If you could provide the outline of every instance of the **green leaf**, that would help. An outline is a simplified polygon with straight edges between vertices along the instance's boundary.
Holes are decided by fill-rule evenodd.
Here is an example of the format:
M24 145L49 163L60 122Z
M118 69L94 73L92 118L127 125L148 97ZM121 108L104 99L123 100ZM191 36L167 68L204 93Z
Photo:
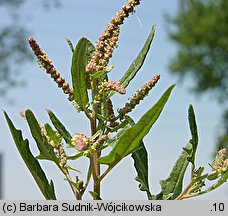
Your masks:
M56 147L58 148L60 146L62 139L62 138L57 136L56 131L53 130L51 126L47 123L44 125L47 135L50 137L50 140L54 141Z
M21 156L29 170L37 184L40 190L44 196L47 200L56 200L56 198L54 190L54 186L52 181L49 183L44 172L41 167L38 161L32 154L29 148L29 143L27 139L24 140L22 136L22 131L15 128L12 122L8 116L6 112L4 112L5 117L6 119L12 135L16 146Z
M151 45L152 41L154 37L155 31L155 26L153 26L149 36L148 37L142 49L136 58L132 63L129 68L124 75L119 81L123 86L124 87L126 88L130 82L135 76L142 66L144 62Z
M71 141L72 137L71 135L65 127L56 116L51 110L47 110L49 117L52 122L52 123L56 129L60 134L68 145L71 145Z
M138 176L134 179L140 183L139 185L139 189L142 191L146 191L148 199L151 199L151 194L149 189L148 176L148 156L147 151L144 145L143 141L141 141L137 149L132 153L132 157L134 161L134 166L136 170L138 175L136 175ZM116 144L115 142L117 142L121 134L128 128L129 128L135 124L133 120L133 119L128 116L127 117L122 123L124 127L125 128L116 135L118 137L111 143L114 147L113 143Z
M71 74L72 75L73 91L74 98L76 102L80 107L83 110L85 110L87 106L89 101L87 89L86 78L86 66L92 54L92 53L95 49L93 45L89 40L85 38L81 38L78 43L74 51L72 59Z
M109 155L98 159L99 164L106 164L110 166L111 167L113 167L120 161L129 154L136 150L140 143L143 138L144 138L158 118L166 103L170 95L172 90L174 87L174 85L170 86L167 90L156 104L148 111L144 114L138 122L133 126L124 131L120 138L112 150L109 154Z
M37 156L37 160L38 159L50 160L54 162L58 165L59 160L56 156L54 152L53 148L48 142L46 138L42 133L39 124L31 110L26 110L25 114L27 122L28 122L31 133L35 141L40 152L41 153Z
M94 79L97 78L107 75L114 67L114 65L110 65L109 67L104 68L104 70L103 71L99 71L95 73L91 74L89 74L90 77Z
M137 177L134 179L140 183L139 185L139 189L142 191L146 191L148 199L151 199L151 195L149 187L148 178L148 156L147 151L145 147L143 142L141 141L137 149L137 150L132 153L132 157L134 161L134 166L137 172Z
M99 195L95 192L91 191L89 191L90 195L92 196L94 200L102 200Z
M185 172L189 163L190 162L186 159L190 156L189 155L186 151L187 148L190 152L192 149L192 145L189 143L188 142L175 164L169 176L166 180L161 180L160 182L162 189L162 193L161 191L162 197L161 199L164 200L170 199L172 200L176 198L182 191L183 180Z
M195 158L196 152L198 145L198 137L197 126L195 117L194 110L192 105L190 105L188 111L188 116L190 129L192 138L191 139L189 142L192 144L192 151L189 157L188 156L189 163L190 161L193 165L193 170L195 166Z
M194 167L195 160L195 156L198 144L198 135L197 128L194 111L194 110L191 104L188 110L188 117L191 134L192 138L191 139L183 149L182 153L176 163L168 178L166 180L162 180L160 183L162 187L162 199L175 199L182 191L182 187L184 175L187 167L190 161ZM197 171L200 173L204 170L201 168Z
M77 172L81 174L81 171L76 169L77 168L75 168L71 166L67 166L67 169L70 170Z
M67 155L67 160L75 160L83 156L83 153L81 152L76 152L70 155Z
M72 43L69 38L66 38L66 40L72 52L74 52L74 48Z
M109 127L109 131L111 132L115 132L122 128L126 128L125 129L128 127L130 126L128 125L132 126L132 124L133 120L128 116L125 116L125 119L118 125L114 127L113 128Z
M213 181L221 176L218 176L221 174L219 173L215 171L216 172L210 173L207 177L207 178L209 181Z
M128 116L126 116L127 118L119 125L117 127L121 125L122 125L123 128L113 137L108 139L107 142L109 146L114 147L119 140L121 136L124 132L126 130L134 125L134 123L132 119ZM114 131L116 131L115 129Z
M93 74L88 75L93 78L93 79L101 77L107 74L105 71L100 71Z
M194 197L202 195L210 192L216 189L228 181L228 168L225 173L223 173L217 182L208 188L204 190L190 196L189 195L189 199L190 197ZM209 179L209 180L213 180L214 179ZM216 178L218 177L214 178L215 179L218 179Z

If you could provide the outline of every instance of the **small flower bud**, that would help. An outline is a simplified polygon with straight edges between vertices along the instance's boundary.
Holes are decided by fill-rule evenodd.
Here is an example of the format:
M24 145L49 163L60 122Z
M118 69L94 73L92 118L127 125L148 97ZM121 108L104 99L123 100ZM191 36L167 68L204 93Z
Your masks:
M69 89L69 91L70 91L68 82L63 83L63 86L62 87L63 90ZM69 93L70 93L70 92Z
M22 117L26 119L25 111L21 111L20 114Z

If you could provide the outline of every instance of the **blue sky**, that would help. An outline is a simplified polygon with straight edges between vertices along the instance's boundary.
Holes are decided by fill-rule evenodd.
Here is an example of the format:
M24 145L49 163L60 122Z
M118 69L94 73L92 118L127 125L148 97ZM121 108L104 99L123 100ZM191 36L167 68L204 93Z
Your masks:
M221 112L212 95L205 95L199 98L193 95L188 88L194 80L188 80L181 84L176 77L168 73L168 65L177 50L176 44L168 39L168 27L165 23L164 14L168 13L174 15L177 10L177 0L168 1L162 0L144 0L136 10L136 14L127 19L121 29L121 34L118 47L111 61L116 66L110 75L111 79L117 81L127 69L130 64L137 55L150 31L152 25L156 24L156 34L149 54L145 64L136 78L127 89L127 94L123 96L115 95L114 102L117 108L123 106L128 97L155 74L161 74L161 79L155 88L137 109L130 115L137 121L146 110L150 108L168 87L174 83L177 84L160 118L144 140L149 153L150 173L150 183L153 193L158 193L160 189L159 180L167 178L170 171L182 149L190 137L187 118L188 105L192 103L195 109L198 123L200 144L197 156L197 166L204 166L209 171L208 163L212 161L213 146L220 131L215 128L219 125ZM23 24L31 30L28 37L33 36L52 60L55 66L68 81L70 81L70 67L72 54L65 40L67 36L75 45L81 37L86 37L94 43L96 42L106 25L126 1L102 0L92 1L64 0L62 8L49 11L43 10L38 1L30 1L20 9L23 16ZM27 83L26 87L11 91L10 96L15 98L16 102L14 106L9 105L0 98L0 108L7 111L17 128L23 129L23 135L31 140L30 145L34 154L38 153L27 127L26 123L19 115L20 111L30 108L35 114L40 122L44 123L49 120L45 109L51 109L61 119L72 134L79 132L89 134L88 123L82 114L78 114L72 105L57 87L45 72L40 69L35 61L25 65L22 77ZM43 199L33 179L19 155L14 145L2 113L0 117L0 150L4 155L4 199ZM102 199L146 199L145 194L138 191L138 183L134 181L135 173L131 157L127 157L117 166L104 181L102 187ZM57 197L61 199L73 199L71 192L59 171L49 162L43 161L42 165L47 172L48 177L54 180ZM197 199L228 199L228 190L226 185L216 191ZM80 160L74 163L84 174L88 163L86 160ZM1 19L7 19L7 12L1 11ZM86 195L85 199L90 199L90 195ZM184 181L188 182L188 178Z

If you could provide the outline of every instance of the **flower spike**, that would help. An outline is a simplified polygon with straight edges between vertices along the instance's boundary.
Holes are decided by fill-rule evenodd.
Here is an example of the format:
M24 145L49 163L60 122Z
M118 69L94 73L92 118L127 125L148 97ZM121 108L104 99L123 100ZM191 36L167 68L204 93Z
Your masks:
M53 65L51 60L49 59L48 58L47 54L41 49L34 38L29 38L28 41L33 51L37 58L37 61L46 72L51 75L51 76L57 84L60 89L61 87L64 93L69 95L68 98L71 101L73 101L73 89L69 87L69 85L65 80L65 79L60 76L60 74Z
M117 47L118 43L118 39L120 32L120 27L123 23L125 18L129 16L130 13L134 12L135 5L136 6L140 4L140 0L129 0L127 4L122 7L122 8L111 21L107 26L103 33L100 36L99 40L96 44L96 50L95 54L91 59L86 68L87 73L95 73L99 71L102 71L108 64L113 52L115 47Z
M133 110L137 104L139 104L141 100L143 100L145 96L147 96L150 90L153 88L160 78L160 75L156 75L152 77L152 78L149 82L145 83L141 89L137 91L129 98L129 102L126 103L124 107L118 110L119 116L121 120L125 115Z

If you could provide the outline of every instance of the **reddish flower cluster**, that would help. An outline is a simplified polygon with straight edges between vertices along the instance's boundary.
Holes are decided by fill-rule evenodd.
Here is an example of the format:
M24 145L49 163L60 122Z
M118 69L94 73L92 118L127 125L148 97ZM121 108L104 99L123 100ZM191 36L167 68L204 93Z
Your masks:
M212 165L212 170L221 173L225 172L228 168L228 159L225 159L227 154L227 150L224 148L220 150L217 155L215 160Z
M86 68L87 73L94 73L100 71L101 71L106 67L109 62L109 60L112 56L114 49L117 45L119 35L120 31L120 25L123 24L125 18L129 16L129 14L133 12L134 11L134 7L140 4L140 0L129 0L127 5L124 5L122 8L111 21L111 23L109 23L104 31L101 35L96 45L96 50L95 54L91 59L89 63Z
M136 92L134 94L130 99L130 101L126 103L124 107L118 110L119 116L121 120L127 112L128 113L131 112L140 101L144 99L144 97L148 95L149 91L153 88L160 78L160 75L154 75L151 80L145 84L144 84L142 88Z
M72 139L71 141L73 146L75 146L76 149L80 151L84 151L90 142L90 137L89 137L84 134L80 133L81 134L77 133L76 133Z
M126 91L122 85L118 82L113 81L109 80L109 81L102 82L100 86L98 88L98 92L94 99L95 99L96 102L98 102L102 100L106 99L111 91L112 90L117 92L121 94L125 94L126 92Z
M73 100L73 89L69 87L69 86L68 82L64 81L66 80L60 76L60 74L53 65L51 60L49 60L47 54L41 49L37 43L34 38L29 38L28 40L31 47L33 51L37 58L37 60L47 73L51 75L51 76L58 85L59 88L63 88L62 89L64 93L69 95L68 99L71 101Z
M103 84L105 88L109 89L107 90L112 90L117 92L121 94L126 94L126 90L125 89L120 83L121 82L117 82L109 80L109 81Z

